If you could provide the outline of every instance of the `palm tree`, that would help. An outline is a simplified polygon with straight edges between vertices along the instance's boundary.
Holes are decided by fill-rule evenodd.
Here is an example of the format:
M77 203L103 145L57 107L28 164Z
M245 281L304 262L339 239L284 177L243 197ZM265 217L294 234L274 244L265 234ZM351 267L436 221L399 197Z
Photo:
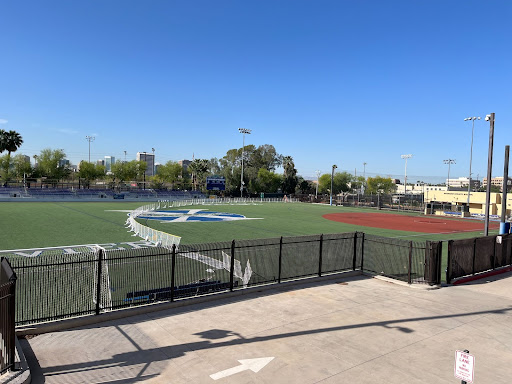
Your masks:
M11 153L16 152L18 148L23 144L23 140L20 134L15 131L11 131L5 132L7 131L0 132L0 152L6 150L8 153L6 161L4 165L5 178L6 182L8 180L8 176L10 161Z

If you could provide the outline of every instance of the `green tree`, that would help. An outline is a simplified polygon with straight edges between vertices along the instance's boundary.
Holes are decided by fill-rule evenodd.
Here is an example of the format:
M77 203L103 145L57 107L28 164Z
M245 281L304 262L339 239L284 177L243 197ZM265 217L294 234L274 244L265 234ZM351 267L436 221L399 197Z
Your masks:
M275 173L264 168L262 168L258 171L258 175L254 185L251 185L251 189L255 189L255 192L259 192L276 193L281 185L282 183L282 179L281 175Z
M299 176L298 179L298 184L297 189L301 192L299 193L305 194L314 193L316 188L314 184L310 181L306 180L301 176Z
M142 179L147 168L147 163L144 161L139 161L133 160L128 162L117 162L113 164L111 170L114 183L117 183L118 185L123 182L133 180L140 180Z
M63 161L65 159L66 155L63 150L59 149L55 150L49 149L51 148L46 148L41 151L38 157L38 170L41 176L50 179L55 184L59 180L69 174L69 171Z
M33 171L32 167L30 163L30 160L27 160L26 156L22 154L17 154L12 160L13 170L14 174L17 179L23 179L25 175L29 175L28 176L32 175Z
M346 192L350 189L349 184L352 179L352 175L346 172L335 172L333 179L333 195L337 194L341 192ZM331 183L331 174L323 174L319 179L319 193L330 193Z
M182 166L178 163L173 161L168 161L167 163L158 167L157 176L162 182L169 183L171 184L171 188L174 189L174 185L179 179L182 175L183 170Z
M0 153L7 150L7 157L5 161L3 161L3 171L6 182L9 178L9 169L11 165L11 153L16 152L23 142L21 135L15 131L8 131L0 130Z
M190 172L192 176L192 180L194 187L195 191L198 185L202 186L206 184L206 176L208 172L209 166L209 160L205 159L194 159L188 167L188 172Z
M291 156L284 156L282 162L282 164L284 169L282 189L284 194L294 193L297 185L298 184L297 171L294 164L293 160Z
M78 175L80 178L84 180L84 187L90 188L90 182L93 180L104 178L106 170L105 166L92 163L85 161L81 161L79 166L79 170Z
M367 193L382 193L386 194L391 193L395 191L397 187L396 186L391 178L385 178L378 176L374 177L368 177L367 182Z

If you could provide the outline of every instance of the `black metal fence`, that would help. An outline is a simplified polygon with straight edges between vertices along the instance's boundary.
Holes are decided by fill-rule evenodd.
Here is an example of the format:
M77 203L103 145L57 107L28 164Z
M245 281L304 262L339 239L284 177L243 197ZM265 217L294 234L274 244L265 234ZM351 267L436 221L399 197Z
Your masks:
M512 235L497 235L491 236L457 240L450 240L448 243L448 262L446 274L446 279L447 283L451 283L454 279L475 274L494 269L511 265L512 251Z
M339 234L331 234L236 241L206 244L175 246L171 249L159 247L148 248L108 250L99 248L88 253L56 254L43 254L36 257L11 256L11 263L18 276L16 321L18 325L37 323L78 316L98 314L121 308L163 301L173 301L210 293L237 290L256 285L275 284L294 279L318 276L352 270L362 270L412 283L439 284L440 269L440 251L429 242L423 243L367 235L361 232Z
M7 259L2 258L0 269L0 375L8 370L14 368L15 364L15 299L16 275L13 271Z

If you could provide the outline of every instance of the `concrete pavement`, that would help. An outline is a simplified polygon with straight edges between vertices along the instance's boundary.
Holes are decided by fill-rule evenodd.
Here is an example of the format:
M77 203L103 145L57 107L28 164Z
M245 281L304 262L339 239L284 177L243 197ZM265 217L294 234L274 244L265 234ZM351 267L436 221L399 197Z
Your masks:
M329 282L308 281L297 287L278 286L269 291L251 293L239 298L222 298L217 301L151 313L69 330L39 335L21 342L31 369L33 383L216 383L409 383L460 383L454 376L454 350L468 349L475 357L475 383L509 383L512 373L512 274L493 277L487 281L429 291L414 289L363 276L345 277ZM238 360L274 357L256 373Z

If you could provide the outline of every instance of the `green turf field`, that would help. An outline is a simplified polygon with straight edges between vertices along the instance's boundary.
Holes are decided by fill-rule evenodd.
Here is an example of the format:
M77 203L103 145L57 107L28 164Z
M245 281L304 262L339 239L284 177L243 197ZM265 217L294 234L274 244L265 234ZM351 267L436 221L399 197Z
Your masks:
M245 220L226 222L205 222L163 223L151 220L139 220L143 224L168 233L182 237L181 244L207 243L237 239L250 239L328 233L337 233L359 231L386 237L398 237L419 241L423 239L444 240L481 236L480 232L471 232L452 234L427 234L356 226L327 220L321 217L326 213L367 210L375 213L375 209L341 207L300 203L264 203L255 205L225 205L181 207L176 209L202 208L212 211L241 214L251 218L258 218L262 220ZM136 240L124 226L127 215L126 212L114 212L110 210L130 210L142 206L144 202L1 202L0 206L0 249L14 249L86 244L116 243Z

